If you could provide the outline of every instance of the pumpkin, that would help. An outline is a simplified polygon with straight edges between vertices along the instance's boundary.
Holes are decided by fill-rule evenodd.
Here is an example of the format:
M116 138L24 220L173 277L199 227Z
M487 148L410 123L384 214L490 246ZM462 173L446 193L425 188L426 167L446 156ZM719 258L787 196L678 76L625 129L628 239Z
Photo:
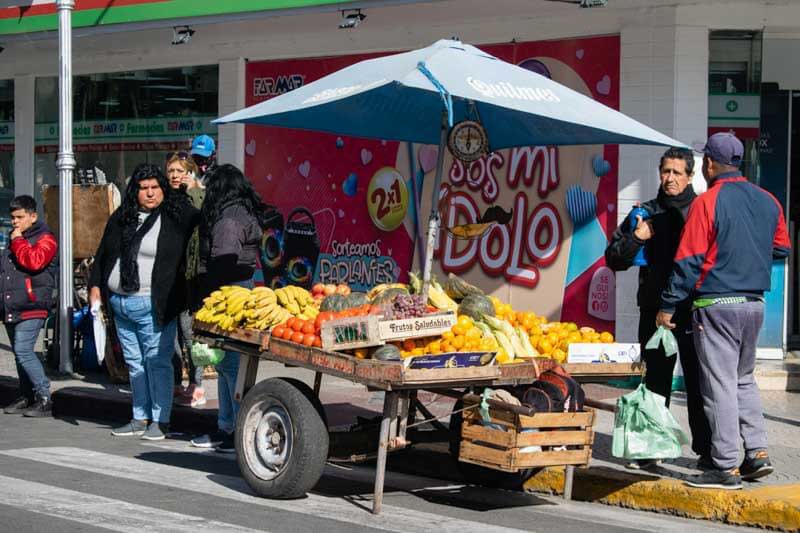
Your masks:
M392 288L384 291L379 294L373 298L371 303L374 305L387 304L392 302L395 297L402 294L407 296L409 293L407 289L397 288Z
M346 298L347 307L360 307L370 303L368 298L366 294L361 292L351 292Z
M371 353L371 358L383 361L400 361L401 359L400 349L393 344L388 344L375 348Z
M472 294L484 296L484 292L479 288L468 283L458 276L452 273L450 273L446 282L444 283L443 288L448 296L456 300L460 300Z
M343 310L347 308L348 306L346 301L346 297L340 294L332 294L325 297L322 302L320 306L320 311L331 311L335 312Z
M463 298L458 308L458 315L466 315L476 320L482 320L483 316L486 315L494 317L495 315L494 304L489 298L483 295L470 294Z

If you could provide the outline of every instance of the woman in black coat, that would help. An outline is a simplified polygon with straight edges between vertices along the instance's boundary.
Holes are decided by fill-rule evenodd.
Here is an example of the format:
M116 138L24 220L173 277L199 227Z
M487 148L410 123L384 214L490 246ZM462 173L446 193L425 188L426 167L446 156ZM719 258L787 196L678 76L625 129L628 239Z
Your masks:
M199 212L191 206L185 196L173 193L160 167L142 163L134 171L129 181L122 204L111 216L108 221L90 273L90 302L107 301L113 313L115 325L129 372L132 392L133 416L131 422L113 430L111 435L120 436L140 435L147 440L162 440L167 432L173 402L172 369L171 359L176 331L176 316L184 308L183 299L182 271L187 241L199 218Z

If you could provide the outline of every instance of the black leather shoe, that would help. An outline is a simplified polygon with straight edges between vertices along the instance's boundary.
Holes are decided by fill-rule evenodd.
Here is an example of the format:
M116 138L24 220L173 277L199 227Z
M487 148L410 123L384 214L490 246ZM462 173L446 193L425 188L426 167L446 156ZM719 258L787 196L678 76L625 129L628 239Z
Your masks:
M22 396L16 399L11 403L4 408L3 412L6 414L21 414L30 407L31 403L27 397Z
M24 417L38 418L45 417L52 417L52 408L53 404L51 400L48 398L38 400L26 410L22 413Z

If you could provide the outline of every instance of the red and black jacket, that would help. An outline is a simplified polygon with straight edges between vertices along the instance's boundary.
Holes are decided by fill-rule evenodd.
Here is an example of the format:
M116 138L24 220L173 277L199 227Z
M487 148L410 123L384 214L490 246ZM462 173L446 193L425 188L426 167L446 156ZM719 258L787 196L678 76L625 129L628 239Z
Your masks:
M47 317L55 302L56 277L57 273L57 243L54 235L44 223L38 221L19 237L12 239L7 249L3 251L0 263L0 287L2 291L3 313L4 322L13 324L25 320Z
M773 260L788 257L791 247L782 208L773 195L749 181L736 171L717 176L706 192L698 197L691 206L676 255L672 273L667 287L662 294L662 311L674 312L677 304L687 298L739 296L761 297L771 286L771 269Z

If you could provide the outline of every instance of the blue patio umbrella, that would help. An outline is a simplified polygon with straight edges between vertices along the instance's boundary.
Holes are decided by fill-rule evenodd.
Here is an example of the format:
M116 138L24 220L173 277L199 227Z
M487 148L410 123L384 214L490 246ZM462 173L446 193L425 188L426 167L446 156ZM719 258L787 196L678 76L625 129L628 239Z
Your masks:
M359 62L292 91L217 119L216 124L238 122L326 132L361 137L440 145L423 275L426 289L432 264L432 251L439 223L437 206L447 134L453 124L464 120L479 121L485 129L490 150L519 146L600 144L637 144L679 146L685 145L547 77L503 61L459 40L440 40L427 48Z

